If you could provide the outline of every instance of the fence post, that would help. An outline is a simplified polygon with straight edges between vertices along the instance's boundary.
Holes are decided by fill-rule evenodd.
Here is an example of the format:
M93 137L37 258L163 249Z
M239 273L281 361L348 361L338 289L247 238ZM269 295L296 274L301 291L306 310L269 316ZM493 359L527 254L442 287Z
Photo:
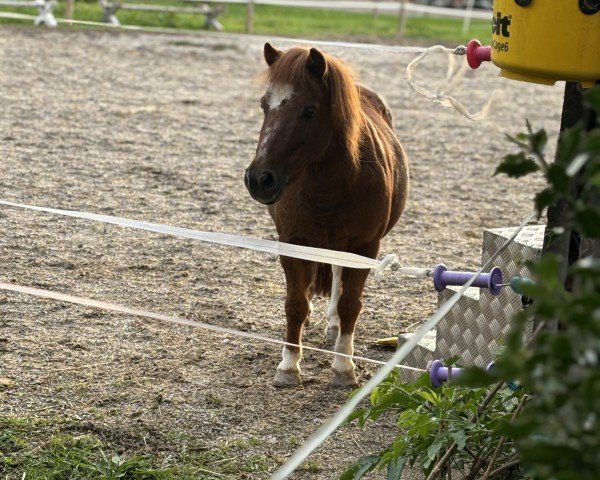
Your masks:
M465 35L469 32L475 0L467 0L465 15L463 22L462 30L462 34Z
M406 30L407 15L406 8L406 0L401 0L399 7L398 19L397 34L400 38L404 37Z
M73 20L74 14L74 0L67 0L66 5L66 9L65 14L67 19L69 20Z
M570 291L572 286L567 274L568 267L579 259L588 255L600 256L600 241L583 238L577 232L567 229L566 225L572 213L567 202L563 200L549 206L547 212L547 223L542 254L553 253L561 256L563 260L559 274L559 281ZM579 82L566 82L560 129L561 134L567 129L572 127L583 121L584 128L588 130L595 128L597 120L593 112L584 106L582 96L583 88ZM579 195L580 186L576 174L572 194L576 199ZM556 329L559 327L557 323L548 327Z
M254 0L247 0L247 5L246 26L246 32L249 34L253 33L254 21Z

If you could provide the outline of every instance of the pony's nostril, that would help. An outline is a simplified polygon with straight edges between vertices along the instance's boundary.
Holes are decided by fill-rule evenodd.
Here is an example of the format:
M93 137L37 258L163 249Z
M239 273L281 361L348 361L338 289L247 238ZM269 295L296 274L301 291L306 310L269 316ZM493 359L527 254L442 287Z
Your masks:
M267 190L271 189L276 185L276 181L275 176L272 172L267 171L261 173L258 178L258 185L261 190Z

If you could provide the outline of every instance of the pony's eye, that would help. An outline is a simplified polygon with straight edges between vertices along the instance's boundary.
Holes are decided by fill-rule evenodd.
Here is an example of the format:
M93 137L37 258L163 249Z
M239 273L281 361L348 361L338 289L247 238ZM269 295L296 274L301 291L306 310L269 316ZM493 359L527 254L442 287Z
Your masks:
M313 118L315 115L317 111L316 107L312 106L308 106L303 109L302 116L305 118Z
M261 109L262 109L264 113L266 113L268 109L268 105L265 99L261 99L261 104L260 102Z

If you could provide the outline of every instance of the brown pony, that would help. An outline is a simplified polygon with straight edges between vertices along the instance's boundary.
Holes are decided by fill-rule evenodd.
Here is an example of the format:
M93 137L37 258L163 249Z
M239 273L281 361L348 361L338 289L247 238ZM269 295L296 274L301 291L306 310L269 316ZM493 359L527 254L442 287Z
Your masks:
M264 57L268 66L268 88L260 103L265 114L255 158L245 172L245 185L254 199L266 205L278 231L280 241L301 245L339 250L376 258L382 238L396 223L405 205L408 186L408 166L405 154L393 131L391 115L381 99L373 92L355 83L347 67L338 59L314 49L296 48L281 52L267 43L264 47ZM287 284L285 308L287 323L286 341L300 345L303 326L312 309L313 294L331 294L326 334L335 344L335 352L353 355L353 335L356 321L362 306L361 300L368 270L346 268L281 257ZM275 386L292 386L300 383L301 348L285 346L274 380ZM346 357L334 356L332 383L337 386L356 385L354 363Z

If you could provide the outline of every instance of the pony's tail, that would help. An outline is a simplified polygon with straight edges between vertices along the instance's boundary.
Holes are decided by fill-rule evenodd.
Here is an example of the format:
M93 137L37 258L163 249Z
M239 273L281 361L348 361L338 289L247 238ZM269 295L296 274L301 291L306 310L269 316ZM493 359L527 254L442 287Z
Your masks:
M331 265L327 264L318 264L317 271L315 283L315 294L322 296L328 296L331 294L332 276L332 272Z

